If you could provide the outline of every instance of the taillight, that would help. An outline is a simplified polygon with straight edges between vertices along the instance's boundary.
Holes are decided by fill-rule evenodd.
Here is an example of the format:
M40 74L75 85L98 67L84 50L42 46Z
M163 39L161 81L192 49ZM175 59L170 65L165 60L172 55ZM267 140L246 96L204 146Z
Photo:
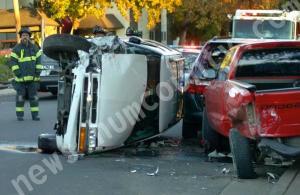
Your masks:
M191 79L188 86L187 91L188 93L197 94L203 94L206 87L207 86L210 84L210 81L205 81L197 79Z

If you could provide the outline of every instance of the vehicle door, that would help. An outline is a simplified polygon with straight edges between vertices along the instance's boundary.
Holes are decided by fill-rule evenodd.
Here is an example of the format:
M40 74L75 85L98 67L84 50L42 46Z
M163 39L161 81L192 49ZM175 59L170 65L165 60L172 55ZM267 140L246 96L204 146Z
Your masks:
M184 84L183 79L184 81L184 58L180 55L173 55L171 56L162 56L161 65L159 92L160 96L159 111L160 114L159 119L159 128L160 132L161 132L173 125L176 124L181 116L182 104L182 96Z
M211 84L206 88L205 93L205 104L208 117L210 124L213 129L218 130L224 129L224 124L229 122L226 114L225 105L225 93L226 83L230 67L230 65L234 57L235 52L237 48L232 48L228 53L222 63L219 70L215 70L219 72L217 72L217 78L211 82Z

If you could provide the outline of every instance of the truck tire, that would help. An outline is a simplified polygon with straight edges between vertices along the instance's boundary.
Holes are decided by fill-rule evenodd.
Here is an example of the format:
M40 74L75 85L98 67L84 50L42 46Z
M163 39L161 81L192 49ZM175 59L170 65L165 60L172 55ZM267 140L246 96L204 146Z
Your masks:
M220 148L220 135L212 128L211 127L208 121L207 113L205 107L203 110L202 128L202 138L204 142L204 145L205 153L209 153Z
M199 127L199 125L186 122L183 118L182 131L182 135L183 139L186 139L197 138L198 131L199 131L201 127Z
M245 137L241 135L237 129L234 128L230 130L229 136L230 146L232 154L233 164L235 170L238 178L243 179L253 179L257 177L256 173L255 173L253 165L253 161L251 153L250 146L248 138Z
M50 36L46 38L43 44L43 51L47 56L51 58L59 61L60 59L60 55L61 53L64 58L71 59L75 57L78 58L78 54L77 52L78 50L82 50L86 52L89 52L89 48L91 47L91 43L89 42L85 39L81 37L67 34L56 34Z
M41 134L40 136L39 134L38 141L38 147L42 152L43 153L53 153L57 151L56 136L55 134Z

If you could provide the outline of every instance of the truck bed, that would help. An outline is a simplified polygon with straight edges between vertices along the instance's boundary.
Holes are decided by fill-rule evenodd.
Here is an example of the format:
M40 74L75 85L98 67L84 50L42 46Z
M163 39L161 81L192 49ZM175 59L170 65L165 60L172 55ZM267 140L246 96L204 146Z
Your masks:
M239 78L237 81L249 84L255 86L256 91L267 90L281 89L296 88L300 87L300 77L288 78L280 78L280 79L273 77L275 78Z

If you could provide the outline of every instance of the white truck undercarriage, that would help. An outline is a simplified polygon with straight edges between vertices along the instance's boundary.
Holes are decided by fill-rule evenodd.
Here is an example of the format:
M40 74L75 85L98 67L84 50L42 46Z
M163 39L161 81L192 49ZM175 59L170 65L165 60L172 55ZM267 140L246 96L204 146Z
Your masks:
M176 123L179 119L180 112L181 91L180 80L183 75L183 59L177 51L152 41L147 41L134 37L129 40L123 40L113 36L101 38L96 38L86 41L79 37L68 35L56 35L45 40L44 47L45 54L60 61L62 71L59 82L58 95L57 124L55 125L56 135L40 135L39 140L39 148L46 151L58 150L65 154L81 153L86 154L108 150L112 149L157 135Z

